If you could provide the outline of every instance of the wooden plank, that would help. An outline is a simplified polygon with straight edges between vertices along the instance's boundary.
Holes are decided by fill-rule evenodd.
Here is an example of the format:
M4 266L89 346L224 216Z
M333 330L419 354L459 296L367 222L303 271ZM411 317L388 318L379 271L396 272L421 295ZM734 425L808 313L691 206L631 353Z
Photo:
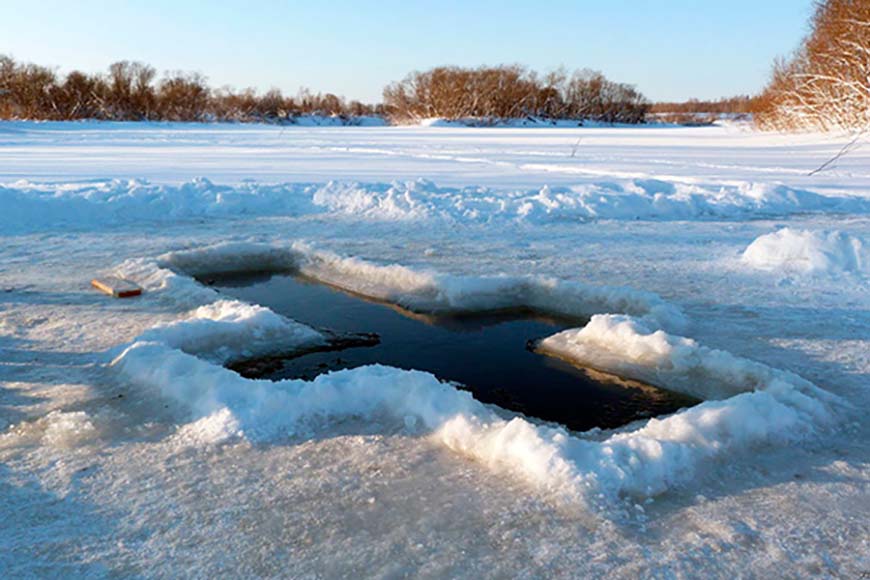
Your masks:
M92 286L105 293L117 298L123 298L137 296L142 293L142 289L134 283L124 279L112 276L105 276L107 277L96 278L91 281Z

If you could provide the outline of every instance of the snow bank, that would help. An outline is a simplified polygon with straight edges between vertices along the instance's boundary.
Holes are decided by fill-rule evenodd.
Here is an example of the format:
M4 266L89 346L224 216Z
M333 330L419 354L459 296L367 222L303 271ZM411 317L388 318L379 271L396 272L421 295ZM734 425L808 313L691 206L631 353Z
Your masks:
M156 258L134 258L126 260L110 273L136 282L146 290L146 296L185 308L194 308L221 299L221 294L196 282L191 276L210 274L260 272L296 272L304 259L306 248L300 244L277 246L244 242L218 244L194 249L171 252Z
M824 274L833 275L845 273L864 275L870 273L870 244L864 240L839 231L823 232L816 232L783 228L778 231L760 236L750 244L742 254L742 262L757 269L797 274Z
M305 434L339 418L356 417L371 419L379 414L388 414L403 420L408 414L418 418L422 425L433 426L458 413L484 409L468 393L454 389L426 373L372 366L320 375L314 381L288 380L278 382L246 379L226 369L158 342L137 341L113 361L113 366L129 379L179 403L192 414L193 424L184 427L185 436L196 432L195 440L214 442L241 435L256 441L266 441L299 433Z
M162 222L201 217L231 217L247 215L293 215L310 212L310 194L306 185L264 185L249 183L232 186L214 184L206 179L200 178L177 186L155 185L143 180L111 180L80 183L35 183L23 181L0 187L0 201L3 211L0 217L0 231L23 231L49 226L63 226L88 229L97 225L149 221Z
M704 185L647 179L622 180L525 191L496 190L480 187L444 188L426 180L386 183L329 182L325 184L286 183L280 184L243 183L223 186L201 178L178 185L155 185L143 180L109 180L80 183L37 183L21 181L0 187L0 232L15 232L61 226L77 228L145 221L163 222L197 218L231 218L249 216L294 216L330 214L380 221L427 220L434 219L478 223L521 222L539 223L601 219L634 220L677 220L755 218L811 212L833 212L870 213L870 200L852 197L829 197L784 186L750 183Z
M609 503L621 496L650 497L691 481L707 461L730 456L764 444L783 444L802 440L814 433L817 426L830 422L830 413L824 404L783 384L774 384L769 390L742 394L723 401L706 402L663 419L651 419L642 427L633 431L614 434L601 441L595 441L557 429L534 425L522 419L486 422L474 417L457 416L440 428L435 436L449 447L490 465L504 467L542 488L565 498L580 499L590 505Z
M519 308L528 308L553 315L584 319L599 313L618 312L642 318L659 327L679 331L686 327L686 320L679 308L653 293L626 287L600 286L542 276L456 276L425 270L418 270L395 264L381 264L316 249L302 241L281 245L235 242L167 253L155 259L129 259L111 273L139 283L153 299L170 301L189 309L218 300L221 296L211 289L201 285L190 277L210 274L255 272L300 273L310 278L368 297L396 304L413 311L439 314Z
M663 300L656 294L625 287L595 286L574 281L566 281L544 276L455 276L424 270L417 270L394 264L384 265L315 249L307 244L297 242L285 246L245 243L223 244L169 253L146 265L139 261L128 261L116 272L155 290L172 284L174 293L194 299L215 299L215 294L176 272L192 275L256 271L297 272L319 281L359 294L400 305L410 310L429 313L440 313L518 308L529 308L551 314L585 319L595 314L607 312L625 313L644 318L661 327L679 330L685 326L684 316L677 307Z
M321 375L312 381L290 380L275 382L246 379L217 364L240 354L240 343L250 353L268 352L277 339L285 347L322 339L316 332L260 308L233 301L218 301L196 309L175 323L153 328L117 352L111 366L127 380L173 402L190 416L174 435L180 445L210 445L241 436L254 441L271 441L289 436L304 437L339 420L391 421L493 468L522 478L538 489L559 498L594 505L624 496L650 497L692 480L707 461L741 452L755 446L801 440L831 421L834 398L798 376L695 344L692 340L662 332L653 309L667 305L627 289L612 291L534 278L461 278L416 271L396 265L384 266L316 251L300 243L284 249L254 244L232 244L174 253L153 261L155 272L183 264L192 271L209 272L209 260L222 272L244 267L256 269L262 263L293 269L376 297L441 308L500 308L521 303L570 310L625 306L646 310L644 320L624 315L596 315L585 328L566 331L544 340L540 349L550 354L714 399L662 419L652 419L634 431L576 434L517 418L505 420L487 406L429 374L374 365Z

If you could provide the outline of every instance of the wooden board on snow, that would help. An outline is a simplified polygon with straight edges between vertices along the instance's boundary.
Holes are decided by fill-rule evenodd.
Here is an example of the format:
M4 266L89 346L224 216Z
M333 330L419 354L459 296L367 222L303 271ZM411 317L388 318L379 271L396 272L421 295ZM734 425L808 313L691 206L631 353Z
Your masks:
M142 293L142 288L127 280L118 277L110 276L96 278L91 281L92 286L105 293L117 298L123 298L137 296Z

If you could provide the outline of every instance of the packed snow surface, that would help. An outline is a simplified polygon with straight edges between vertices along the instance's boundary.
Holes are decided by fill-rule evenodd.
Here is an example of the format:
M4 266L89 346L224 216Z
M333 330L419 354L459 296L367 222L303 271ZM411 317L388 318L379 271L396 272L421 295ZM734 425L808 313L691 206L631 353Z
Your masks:
M870 312L866 240L870 238L870 157L861 148L812 178L806 174L843 147L841 137L762 135L734 126L699 128L416 128L0 122L0 517L0 568L7 576L116 575L379 576L859 576L868 570L870 430L866 418ZM488 405L424 372L375 366L274 383L243 378L222 366L229 361L324 346L331 336L256 305L227 299L192 278L218 272L295 272L355 293L424 313L526 308L590 321L537 342L540 353L691 394L705 401L690 409L608 431L573 432ZM91 276L120 274L144 286L141 298L116 301L88 289Z

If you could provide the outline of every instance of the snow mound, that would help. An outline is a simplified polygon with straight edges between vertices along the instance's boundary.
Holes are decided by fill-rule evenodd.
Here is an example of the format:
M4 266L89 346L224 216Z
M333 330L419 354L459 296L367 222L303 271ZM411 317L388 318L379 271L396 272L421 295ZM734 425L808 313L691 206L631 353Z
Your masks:
M248 358L278 353L287 353L297 349L326 345L326 337L321 333L305 325L288 319L266 308L233 300L220 300L196 309L186 319L162 326L157 326L142 334L139 339L143 341L159 340L170 346L221 364L241 358Z
M566 330L541 340L538 345L539 351L583 366L587 366L654 384L707 400L722 399L746 392L767 389L776 384L787 384L801 392L819 400L831 400L829 394L798 375L739 357L727 352L706 347L689 338L672 335L651 326L646 322L629 316L607 314L594 316L584 328Z
M566 331L544 340L541 347L545 352L606 370L664 383L673 388L714 399L662 419L652 419L636 430L579 434L517 418L505 420L492 409L430 374L375 365L320 375L312 381L288 380L277 382L246 379L218 364L237 354L240 338L251 352L265 352L279 333L287 331L285 346L294 341L317 340L316 332L238 301L219 301L193 310L184 320L151 329L123 348L110 365L128 381L177 404L190 418L174 435L181 445L211 445L242 437L255 441L274 441L289 437L308 437L334 423L349 419L405 427L489 467L522 478L537 489L560 499L592 506L615 501L624 496L649 497L691 481L708 461L762 445L800 441L831 422L836 399L798 376L702 346L689 339L663 332L652 315L642 319L624 315L596 315L585 328ZM539 290L556 303L583 304L584 286L527 286L528 279L462 279L417 272L397 265L380 266L352 258L343 258L297 245L283 253L285 264L360 288L375 297L403 297L421 304L448 306L501 307L518 299L532 301ZM212 258L220 269L248 262L252 268L258 255L274 264L282 254L277 248L239 243L161 256L159 262L205 270ZM601 304L614 305L620 302L609 297Z
M67 411L55 410L42 417L33 421L24 421L10 427L8 431L0 436L0 447L8 445L15 446L23 444L38 444L63 450L71 449L88 443L94 440L100 434L90 415L83 411Z
M95 438L97 434L97 430L87 414L83 411L69 412L53 411L44 418L45 426L42 442L47 445L60 448L71 448L82 444Z
M870 243L862 239L839 231L823 232L816 232L783 228L778 231L760 236L750 244L742 254L742 262L756 269L802 274L824 274L833 275L847 273L866 275L870 272Z
M833 212L870 213L870 200L856 197L829 197L780 185L749 183L704 185L647 179L624 180L527 191L496 190L482 187L446 188L425 180L387 183L364 183L350 182L262 184L253 182L221 186L201 177L179 185L156 185L143 180L110 180L81 183L35 183L23 180L0 187L0 232L20 232L60 226L82 228L146 221L161 222L203 218L233 218L257 216L299 216L325 214L381 221L440 220L480 223L543 223L603 219L626 220L679 220L757 218L812 212Z
M235 438L244 437L244 433L238 420L228 408L224 407L202 418L181 426L173 438L178 446L183 448L190 447L196 448L213 446Z

